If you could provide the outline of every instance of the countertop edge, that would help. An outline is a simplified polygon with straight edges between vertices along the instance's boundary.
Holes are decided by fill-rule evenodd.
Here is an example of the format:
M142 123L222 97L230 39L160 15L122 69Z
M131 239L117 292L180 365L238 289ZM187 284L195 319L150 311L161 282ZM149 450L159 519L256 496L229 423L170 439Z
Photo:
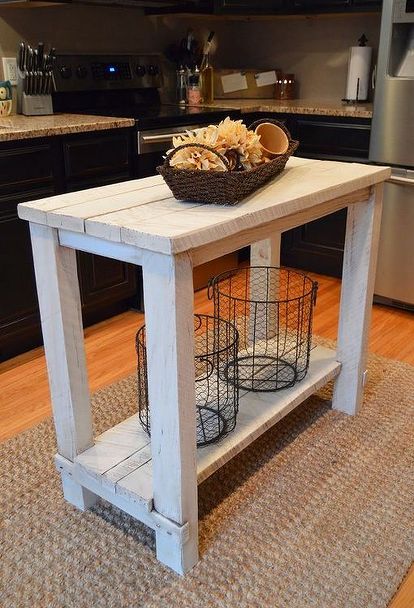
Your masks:
M49 137L72 134L133 127L135 123L134 119L124 118L115 119L106 117L100 117L84 116L92 122L74 122L70 124L71 119L68 117L68 124L56 125L46 125L41 127L23 128L19 126L0 128L0 142L4 142L33 139L45 137ZM13 115L7 119L13 121ZM58 117L60 116L57 114L51 116ZM38 117L44 119L47 117ZM35 119L37 117L29 117Z

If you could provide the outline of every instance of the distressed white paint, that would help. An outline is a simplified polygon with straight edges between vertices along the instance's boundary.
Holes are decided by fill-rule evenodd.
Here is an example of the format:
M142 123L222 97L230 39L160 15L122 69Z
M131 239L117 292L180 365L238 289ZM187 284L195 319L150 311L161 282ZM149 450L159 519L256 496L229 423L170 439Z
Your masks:
M184 573L193 567L198 559L198 518L196 468L196 436L193 295L193 275L191 259L187 254L171 257L153 253L152 259L143 266L144 284L144 297L146 316L146 337L148 372L148 387L151 429L154 505L157 512L181 525L187 523L192 531L187 541L183 546L176 537L171 536L162 529L157 532L157 557L178 572Z
M380 198L367 200L367 188L389 177L390 169L353 164L291 159L284 173L236 207L199 206L153 195L162 184L159 177L140 180L130 186L116 185L19 205L19 215L32 221L31 233L59 451L56 461L61 474L66 498L81 508L88 508L99 495L156 530L158 558L181 574L189 570L198 560L197 482L194 379L192 263L201 263L252 242L276 238L274 234L349 205L349 212L337 360L319 347L312 353L309 375L292 389L270 395L242 395L237 430L217 444L199 451L198 479L202 481L318 388L339 374L335 389L334 408L354 413L360 404L380 214ZM151 451L135 417L99 437L93 447L76 267L75 251L69 247L143 264L149 369L149 392L152 432ZM267 241L252 249L265 263L274 258L277 249ZM60 247L57 230L46 225L71 226L71 230L60 229ZM94 212L101 199L106 199L101 209L112 213Z
M142 218L137 210L143 197L151 197L148 191L161 187L154 182L141 188L138 180L135 191L136 205L120 211L115 202L112 213L102 216L90 202L76 202L76 216L68 214L63 209L70 206L68 199L62 199L61 205L58 197L35 202L19 204L19 216L36 222L62 226L62 216L71 230L77 230L107 239L123 242L154 251L169 253L178 253L204 246L215 241L233 236L240 232L311 208L317 205L374 184L389 177L390 169L353 163L343 163L332 161L304 161L293 157L289 161L285 171L250 197L234 207L211 205L189 207L188 203L179 203L180 209L173 213L169 209L177 206L175 199L167 199L164 213L151 217L151 202L146 203L146 218ZM83 206L87 210L78 222ZM105 210L110 208L109 199L105 201ZM100 189L100 196L106 198L105 192ZM115 201L118 194L111 189Z
M341 294L340 319L338 331L337 358L342 364L342 371L335 384L333 399L333 408L351 414L357 413L361 405L366 366L367 348L372 306L377 254L381 220L383 183L375 188L368 203L356 203L348 208Z
M251 393L244 390L241 396L237 424L235 430L219 442L197 450L197 473L199 484L255 440L262 434L316 391L339 374L341 366L336 360L335 351L318 345L311 352L311 359L308 373L304 380L290 388L279 392L263 393ZM126 459L122 446L131 442L131 431L136 438L136 445L144 444L138 414L136 414L111 429L118 438L117 444L118 454L117 458L115 448L111 453L111 468L107 470L108 462L103 466L96 449L99 444L107 446L107 432L97 438L95 446L76 458L76 470L83 469L88 475L97 479L111 475L115 471L123 470L122 481L112 485L112 492L126 495L136 502L150 501L152 496L141 494L142 489L151 487L152 469L151 456L147 450L148 445L133 453L131 457ZM145 461L136 457L145 450ZM102 481L102 485L109 489L109 484ZM130 471L126 468L125 463L130 466Z

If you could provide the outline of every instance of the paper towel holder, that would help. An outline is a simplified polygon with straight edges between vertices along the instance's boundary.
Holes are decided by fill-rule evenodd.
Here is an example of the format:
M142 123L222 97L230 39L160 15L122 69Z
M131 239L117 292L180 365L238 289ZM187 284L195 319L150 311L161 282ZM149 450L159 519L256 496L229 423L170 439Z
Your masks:
M366 103L368 99L368 89L369 73L364 75L364 78L358 77L354 80L355 88L355 94L351 98L347 97L343 98L342 102L349 104L362 103ZM366 47L366 43L369 41L364 32L358 40L358 47L350 47L350 55L354 48L357 49L361 47L365 47L368 52L369 48L369 57L368 62L371 63L371 56L372 50L370 47ZM349 89L349 84L351 77L351 56L348 65L347 88L347 93ZM362 99L360 98L361 94L362 89ZM369 71L369 65L368 67L368 73Z

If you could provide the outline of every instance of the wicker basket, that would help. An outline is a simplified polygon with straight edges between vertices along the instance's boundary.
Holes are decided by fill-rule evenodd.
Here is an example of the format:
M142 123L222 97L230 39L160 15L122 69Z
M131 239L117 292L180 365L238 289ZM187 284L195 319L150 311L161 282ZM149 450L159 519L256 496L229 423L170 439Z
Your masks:
M163 165L159 166L156 170L162 175L177 200L186 200L208 204L233 205L241 201L274 177L283 171L289 158L298 147L299 142L292 140L289 132L283 124L275 120L265 118L254 122L249 128L253 130L263 122L270 122L282 128L288 136L289 144L287 152L266 163L252 169L243 171L231 171L228 159L207 145L201 144L184 144L171 151L166 157ZM210 150L219 156L227 168L227 171L211 171L176 169L170 166L170 160L177 151L187 147L198 147Z

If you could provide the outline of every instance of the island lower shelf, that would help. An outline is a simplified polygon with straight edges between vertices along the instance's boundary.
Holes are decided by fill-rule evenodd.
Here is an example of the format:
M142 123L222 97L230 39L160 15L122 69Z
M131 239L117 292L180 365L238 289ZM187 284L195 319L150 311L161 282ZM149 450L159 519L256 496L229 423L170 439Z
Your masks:
M135 414L97 437L94 445L76 457L75 461L68 471L74 481L130 513L129 503L135 505L134 511L150 514L153 508L151 447L149 438L140 425L137 413ZM311 352L309 371L305 379L288 389L272 393L258 393L246 392L241 395L237 424L235 430L219 442L197 450L197 465L198 483L202 482L315 392L338 375L340 368L335 351L318 345ZM57 468L64 469L61 458L57 456Z

